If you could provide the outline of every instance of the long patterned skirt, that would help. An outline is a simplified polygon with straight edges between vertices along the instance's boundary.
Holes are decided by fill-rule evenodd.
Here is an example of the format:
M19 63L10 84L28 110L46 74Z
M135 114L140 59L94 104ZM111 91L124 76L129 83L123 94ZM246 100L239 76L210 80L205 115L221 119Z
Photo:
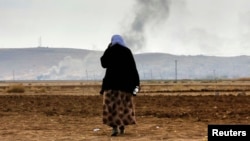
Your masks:
M123 126L127 125L136 124L135 116L135 112L134 107L133 98L132 94L126 92L115 90L109 90L104 92L103 101L103 124L105 124L112 127L117 126Z

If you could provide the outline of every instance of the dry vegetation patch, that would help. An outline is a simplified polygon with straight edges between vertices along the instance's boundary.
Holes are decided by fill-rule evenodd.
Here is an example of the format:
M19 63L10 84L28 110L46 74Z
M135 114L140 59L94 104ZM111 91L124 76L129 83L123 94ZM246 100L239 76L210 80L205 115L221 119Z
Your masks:
M15 85L10 85L8 89L7 90L8 93L24 93L25 91L25 87L21 84L13 84Z

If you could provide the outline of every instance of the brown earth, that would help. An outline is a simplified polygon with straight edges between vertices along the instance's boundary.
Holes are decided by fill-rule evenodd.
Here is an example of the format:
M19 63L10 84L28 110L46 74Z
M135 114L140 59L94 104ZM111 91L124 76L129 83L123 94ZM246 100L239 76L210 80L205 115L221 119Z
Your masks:
M80 95L66 94L61 91L62 94L49 94L53 91L30 93L5 93L2 91L0 95L0 141L77 141L90 140L102 141L117 140L121 141L130 140L136 140L140 141L151 140L160 140L177 141L182 140L207 141L207 128L208 124L250 124L250 95L238 95L231 92L224 95L203 95L201 91L193 95L179 95L163 94L151 95L145 92L139 94L134 98L137 123L136 125L127 126L125 135L115 137L110 137L111 132L111 128L102 124L102 96L98 94L94 95ZM79 89L70 89L73 91Z

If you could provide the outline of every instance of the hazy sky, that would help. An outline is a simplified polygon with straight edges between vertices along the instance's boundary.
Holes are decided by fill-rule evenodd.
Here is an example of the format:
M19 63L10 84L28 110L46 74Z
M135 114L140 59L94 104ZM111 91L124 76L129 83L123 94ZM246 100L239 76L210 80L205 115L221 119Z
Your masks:
M0 48L14 48L35 47L39 46L39 39L44 47L60 47L104 50L107 46L113 34L120 34L125 37L125 41L128 45L135 53L146 52L161 52L180 55L208 55L225 56L250 55L250 0L0 0Z

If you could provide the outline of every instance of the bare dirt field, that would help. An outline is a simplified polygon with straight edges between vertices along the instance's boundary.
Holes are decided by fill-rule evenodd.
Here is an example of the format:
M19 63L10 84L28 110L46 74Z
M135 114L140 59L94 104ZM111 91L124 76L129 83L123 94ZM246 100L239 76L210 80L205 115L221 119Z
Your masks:
M99 93L100 87L100 83L86 82L1 82L0 87L0 141L77 141L92 140L101 141L118 140L116 141L135 140L142 141L149 140L188 141L207 141L207 128L208 124L250 124L250 81L228 81L224 82L210 83L192 82L177 82L179 83L164 82L142 83L141 92L134 98L137 123L136 125L127 126L125 134L121 136L111 137L111 128L102 124L102 97ZM25 91L14 90L20 89Z

